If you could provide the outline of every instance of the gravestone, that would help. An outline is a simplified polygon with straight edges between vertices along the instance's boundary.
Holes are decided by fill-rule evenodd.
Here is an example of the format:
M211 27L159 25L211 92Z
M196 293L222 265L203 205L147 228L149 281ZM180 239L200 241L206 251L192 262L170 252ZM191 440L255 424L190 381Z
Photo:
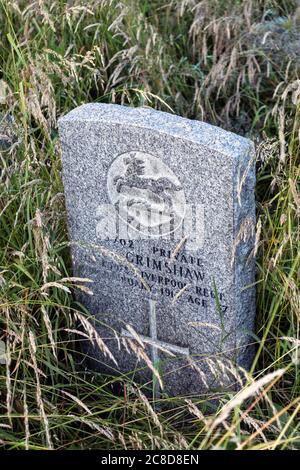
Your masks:
M94 317L96 329L114 357L115 361L88 343L84 350L90 359L89 366L99 371L129 375L136 381L173 396L199 393L204 390L227 386L237 380L232 363L248 369L253 353L251 342L255 311L254 268L253 252L255 217L254 183L255 179L253 144L247 139L208 124L149 109L103 104L88 104L77 108L59 120L63 160L63 174L74 275L91 279L93 295L79 293L77 298Z

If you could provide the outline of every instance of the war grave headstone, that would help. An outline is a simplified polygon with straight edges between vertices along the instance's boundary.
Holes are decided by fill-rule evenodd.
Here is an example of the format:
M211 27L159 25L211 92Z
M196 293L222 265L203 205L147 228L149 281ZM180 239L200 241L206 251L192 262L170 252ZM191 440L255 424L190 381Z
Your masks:
M255 272L253 254L255 219L254 187L255 183L254 146L250 140L205 123L146 108L134 108L110 104L86 104L75 109L58 121L62 148L63 174L74 275L91 279L93 295L80 293L77 298L94 317L97 331L116 360L91 345L85 347L87 354L91 359L90 366L96 370L116 374L126 374L138 382L148 384L150 389L154 380L162 391L172 396L196 394L206 389L217 389L237 379L230 371L231 363L248 369L253 353L251 333L255 315Z

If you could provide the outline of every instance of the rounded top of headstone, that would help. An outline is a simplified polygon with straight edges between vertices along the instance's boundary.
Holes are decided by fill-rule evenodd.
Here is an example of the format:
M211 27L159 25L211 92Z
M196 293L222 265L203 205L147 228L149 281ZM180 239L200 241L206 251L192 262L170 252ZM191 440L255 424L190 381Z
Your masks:
M64 127L76 122L87 123L93 123L102 122L106 124L139 127L145 129L150 129L163 134L165 133L198 144L209 147L212 150L237 158L241 155L245 156L245 151L249 151L253 150L254 146L253 142L246 138L207 123L201 121L184 118L173 114L155 110L150 108L142 107L133 108L133 107L111 104L90 103L77 107L66 115L59 119L59 126Z

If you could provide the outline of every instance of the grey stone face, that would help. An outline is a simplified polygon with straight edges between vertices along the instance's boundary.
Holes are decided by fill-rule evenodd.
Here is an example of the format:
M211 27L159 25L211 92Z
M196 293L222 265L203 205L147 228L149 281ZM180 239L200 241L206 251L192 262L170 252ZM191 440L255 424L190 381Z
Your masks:
M253 240L255 221L254 186L255 182L254 149L251 141L208 124L149 109L102 104L88 104L75 109L59 121L63 158L63 175L73 260L74 275L92 279L93 296L81 294L77 298L93 316L98 332L114 356L116 363L97 349L87 345L85 350L91 359L91 366L97 370L110 373L123 373L139 382L173 396L192 394L221 387L237 381L230 369L233 362L247 369L253 353L249 334L253 329L255 310ZM155 378L159 372L161 383Z

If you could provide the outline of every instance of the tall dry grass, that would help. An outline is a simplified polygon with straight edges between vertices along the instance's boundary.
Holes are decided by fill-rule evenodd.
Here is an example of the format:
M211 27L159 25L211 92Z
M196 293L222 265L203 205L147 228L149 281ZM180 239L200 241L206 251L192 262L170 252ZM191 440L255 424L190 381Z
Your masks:
M299 211L299 104L300 94L299 63L293 54L297 49L299 23L296 3L291 1L173 0L167 2L142 0L45 1L0 1L0 114L14 116L14 121L2 120L2 131L0 196L0 339L6 348L0 362L0 440L2 448L15 449L73 448L166 449L299 449ZM257 207L258 219L255 250L257 257L257 330L253 340L258 342L257 355L244 387L237 393L219 393L217 398L208 391L193 400L181 398L149 400L140 388L123 377L100 376L76 367L79 335L110 354L93 326L90 316L74 299L73 292L87 288L83 280L72 277L61 177L60 150L57 133L57 117L88 101L104 101L135 106L146 105L192 118L202 119L253 138L257 144ZM172 411L159 406L166 402L172 404ZM146 357L141 356L140 367L145 367Z

